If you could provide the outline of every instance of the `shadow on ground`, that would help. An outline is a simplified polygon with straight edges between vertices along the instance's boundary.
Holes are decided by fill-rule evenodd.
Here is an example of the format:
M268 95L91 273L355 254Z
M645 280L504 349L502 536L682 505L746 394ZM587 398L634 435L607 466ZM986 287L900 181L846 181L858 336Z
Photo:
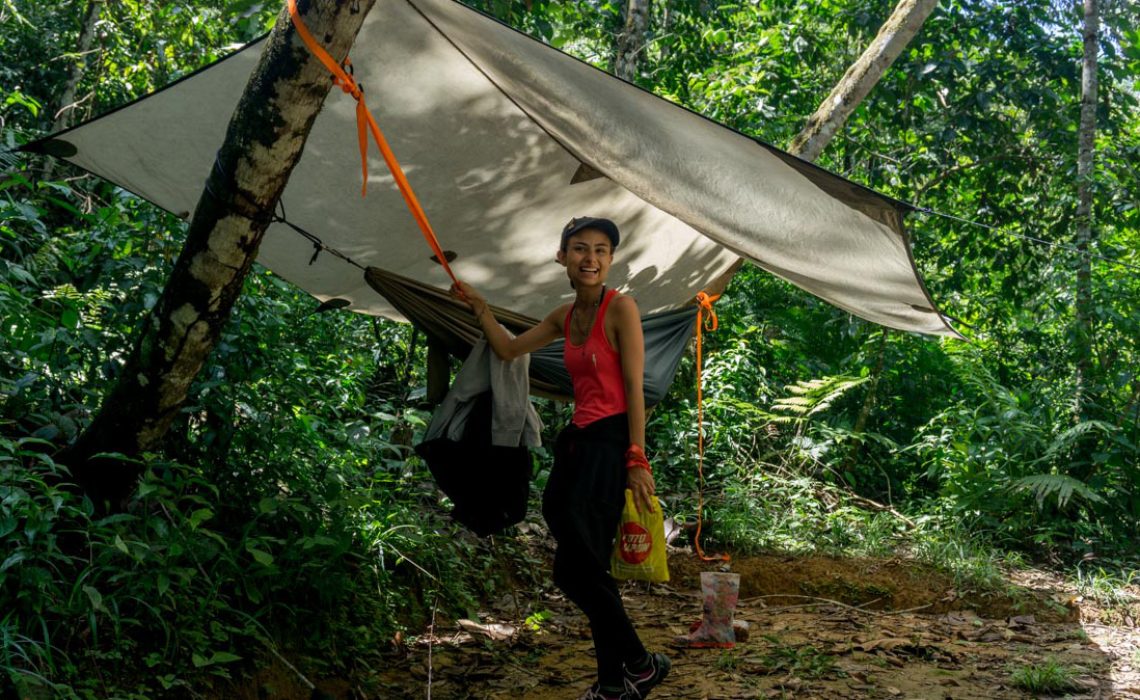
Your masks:
M762 556L735 558L728 567L742 576L739 618L750 623L749 639L730 650L686 649L670 646L700 616L699 571L724 566L704 563L687 553L676 553L669 559L673 580L667 585L625 584L622 596L648 647L665 650L674 660L673 674L652 696L660 699L812 698L987 699L1050 697L1140 699L1140 633L1133 627L1101 625L1099 612L1047 574L1023 577L1000 592L959 591L950 577L913 561ZM317 685L334 698L531 699L576 699L595 678L588 627L572 606L551 590L506 597L469 622L437 620L434 635L423 630L413 644L395 647L357 679L323 681ZM272 665L245 685L236 698L309 698L309 691L286 668ZM1068 689L1034 694L1015 681L1016 674L1053 667L1067 670ZM542 619L534 629L524 621L537 614Z

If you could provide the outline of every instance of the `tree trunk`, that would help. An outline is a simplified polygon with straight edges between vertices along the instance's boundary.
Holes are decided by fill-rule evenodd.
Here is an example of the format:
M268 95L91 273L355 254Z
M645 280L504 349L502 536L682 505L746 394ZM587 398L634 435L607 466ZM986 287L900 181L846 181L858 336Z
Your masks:
M901 0L864 53L849 69L790 145L789 151L808 161L814 161L858 106L917 33L937 4L937 0Z
M121 453L129 458L156 447L185 400L189 388L231 314L277 202L300 156L310 129L332 85L330 73L299 41L286 9L281 14L231 119L215 165L198 203L184 245L160 301L141 328L139 338L118 383L107 396L92 424L60 458L94 502L117 507L132 491L141 469L127 460L95 457L100 453ZM303 0L297 4L303 21L334 58L345 56L374 0Z
M1097 66L1099 19L1097 0L1084 0L1082 87L1078 150L1078 190L1076 246L1079 252L1076 280L1075 315L1076 390L1074 404L1074 418L1079 421L1087 418L1089 385L1092 368L1092 349L1093 333L1091 271L1089 248L1093 239L1092 220L1092 181L1094 169L1094 146L1096 126Z
M618 37L614 63L614 71L616 75L630 82L634 82L639 73L639 68L644 52L649 24L650 0L626 0L626 13L623 31Z
M892 14L880 29L876 37L856 62L851 65L844 76L807 122L804 128L792 141L788 148L788 152L812 163L843 126L850 115L870 92L908 43L912 40L936 5L938 0L901 0ZM721 294L731 280L731 274L719 279L704 290L707 294ZM746 261L742 258L735 263L732 274Z
M83 24L78 39L76 50L76 57L74 61L54 116L51 133L55 133L67 128L71 123L73 113L78 106L76 95L79 86L87 72L88 58L93 40L95 27L99 20L104 0L89 0ZM43 169L42 179L52 179L56 162L48 158Z
M67 128L72 121L71 117L76 106L76 94L80 83L86 74L87 66L87 58L91 48L95 27L99 20L104 0L89 0L85 17L78 39L76 51L76 58L72 65L71 70L57 109L54 115L54 120L51 132L57 132Z
M847 71L789 146L789 152L807 161L815 161L850 116L914 37L937 5L937 0L901 0L869 46L860 57ZM876 399L877 387L882 370L889 330L883 327L878 356L873 379L855 424L855 433L864 433ZM848 464L852 466L862 452L861 441L849 455Z

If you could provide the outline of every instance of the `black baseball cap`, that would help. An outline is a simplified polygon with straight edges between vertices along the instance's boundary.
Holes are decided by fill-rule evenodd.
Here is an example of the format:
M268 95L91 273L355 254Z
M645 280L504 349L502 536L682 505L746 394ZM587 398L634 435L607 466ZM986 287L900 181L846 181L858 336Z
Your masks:
M582 230L592 228L605 233L610 240L613 249L617 249L620 239L620 234L617 226L611 219L592 217L577 217L570 220L563 229L561 236L561 248L565 248L569 237Z

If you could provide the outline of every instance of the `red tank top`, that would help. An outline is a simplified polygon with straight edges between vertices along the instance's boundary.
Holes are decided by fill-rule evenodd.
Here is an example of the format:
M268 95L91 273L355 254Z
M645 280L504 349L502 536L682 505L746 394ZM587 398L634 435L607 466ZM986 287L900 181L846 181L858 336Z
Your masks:
M564 324L564 362L573 383L575 406L572 422L579 427L583 427L599 419L625 412L628 408L619 352L612 347L606 336L604 320L609 303L617 295L617 290L609 290L600 304L592 329L582 345L573 345L570 339L570 324L574 306L568 311Z

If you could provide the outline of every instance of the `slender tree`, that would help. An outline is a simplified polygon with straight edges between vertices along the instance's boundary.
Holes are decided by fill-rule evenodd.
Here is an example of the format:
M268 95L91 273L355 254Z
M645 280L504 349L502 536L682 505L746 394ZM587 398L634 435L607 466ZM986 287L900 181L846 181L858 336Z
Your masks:
M837 133L842 129L848 118L879 81L883 75L917 34L937 4L937 0L901 0L868 47L856 62L849 67L845 74L789 146L789 151L808 161L815 161ZM882 328L876 364L872 371L872 380L857 418L854 430L858 434L864 432L877 398L878 383L881 377L890 329ZM857 441L848 457L848 464L854 463L862 453L862 443Z
M1084 0L1083 47L1081 101L1078 143L1078 176L1077 180L1078 200L1076 212L1076 246L1079 252L1076 280L1075 315L1076 390L1074 400L1074 414L1077 421L1087 418L1092 365L1093 330L1091 268L1089 249L1094 237L1092 217L1092 183L1094 172L1094 148L1096 128L1097 80L1097 63L1099 28L1099 15L1098 0Z
M649 26L650 0L626 0L624 27L617 40L614 64L614 74L630 82L635 82L644 53Z
M226 324L256 255L275 205L301 155L307 135L332 85L330 73L302 43L284 9L231 119L215 165L193 215L185 244L157 306L145 321L133 351L116 386L111 390L90 426L60 458L96 503L110 502L112 508L131 493L140 471L131 461L96 457L102 453L118 453L129 457L155 448L184 402L189 387ZM301 18L334 58L345 56L374 0L312 0L298 3Z
M856 62L849 67L846 73L791 143L789 150L807 161L814 161L845 123L847 119L880 80L883 74L893 63L918 32L937 4L937 0L901 0L870 45Z
M70 125L74 111L79 104L76 99L78 88L86 73L88 56L90 52L96 26L99 20L104 0L89 0L78 40L74 59L65 87L54 115L54 121L51 132L57 132L66 128Z
M937 0L901 0L869 46L851 66L788 147L789 152L807 161L814 161L845 124L847 119L866 97L916 34L937 4ZM739 258L737 262L722 278L715 281L706 291L715 294L723 291L744 260Z
M54 115L51 131L58 132L68 127L76 110L83 101L76 99L78 87L87 73L88 60L95 32L105 0L89 0L76 46L76 50L69 74ZM51 179L56 161L48 159L44 167L43 173L44 179Z

